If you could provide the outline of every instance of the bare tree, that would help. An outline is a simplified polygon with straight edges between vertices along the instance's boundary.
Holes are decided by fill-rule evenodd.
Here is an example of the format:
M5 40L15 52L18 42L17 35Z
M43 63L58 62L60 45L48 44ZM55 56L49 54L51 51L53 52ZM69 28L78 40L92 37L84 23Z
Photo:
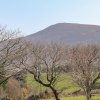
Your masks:
M21 64L20 61L22 55L24 55L25 45L22 44L24 43L23 40L21 38L17 37L17 35L19 32L20 31L15 31L7 30L6 27L2 27L1 25L0 30L0 85L1 85L6 82L9 78L15 74L14 70L15 68L13 67L18 66ZM8 74L9 70L10 72L9 77Z
M87 44L89 45L80 45L73 47L70 51L69 58L69 62L71 69L71 73L70 73L74 82L81 87L84 91L86 95L87 100L91 100L91 92L96 82L100 77L100 47L96 45L92 44L91 45Z
M56 100L60 100L59 96L59 92L58 91L55 87L56 84L60 75L61 71L61 67L64 66L65 62L64 53L64 48L61 44L53 43L46 45L44 45L39 43L35 43L31 45L30 55L28 55L29 57L29 63L31 63L31 65L27 63L27 64L24 63L26 67L26 71L27 70L32 74L33 74L35 81L41 84L46 87L50 88L52 91L56 99Z

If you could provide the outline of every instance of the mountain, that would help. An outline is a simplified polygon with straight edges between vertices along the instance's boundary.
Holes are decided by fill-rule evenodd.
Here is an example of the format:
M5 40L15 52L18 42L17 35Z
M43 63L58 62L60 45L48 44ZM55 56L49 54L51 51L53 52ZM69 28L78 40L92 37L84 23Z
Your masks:
M100 26L94 25L79 24L69 23L57 23L59 24L52 25L40 31L30 35L26 36L25 38L32 41L36 41L40 40L38 41L45 43L53 41L54 42L63 42L73 44L80 43L84 43L88 42L89 44L89 42L96 43L100 43Z

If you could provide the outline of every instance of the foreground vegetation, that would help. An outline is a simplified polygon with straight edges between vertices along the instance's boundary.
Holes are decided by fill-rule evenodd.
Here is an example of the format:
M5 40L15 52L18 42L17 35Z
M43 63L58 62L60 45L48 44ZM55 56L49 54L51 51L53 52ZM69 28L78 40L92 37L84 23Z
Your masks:
M87 99L83 96L76 96L74 97L64 97L60 99L62 100L85 100ZM100 100L100 96L95 96L91 98L93 99L91 100ZM56 100L54 99L46 99L49 100Z
M66 74L61 74L61 76L60 76L56 85L56 87L59 91L63 89L62 93L60 94L61 96L61 100L86 100L86 97L85 96L81 96L78 92L78 94L72 94L81 89L82 94L83 92L83 90L78 86L74 83L73 82L70 77L70 74L68 74L64 73ZM26 78L27 85L31 87L32 89L33 87L33 94L35 94L35 95L40 93L41 91L42 93L46 91L50 92L52 91L48 88L46 88L40 84L35 81L33 75L32 74L28 74ZM99 94L97 95L92 97L92 100L100 100L100 98ZM99 79L97 83L99 84L97 85L99 89L100 87L100 81ZM48 97L49 98L51 99L45 99L48 100L55 100L55 99ZM93 90L96 91L96 89ZM78 96L75 96L76 95Z
M70 78L69 74L68 74L64 73L66 74L61 74L61 75L58 80L58 81L55 86L58 90L59 90L63 89L63 93L74 93L72 92L76 91L80 89L80 87L73 83L71 79ZM31 86L33 89L34 91L36 87L36 92L37 90L36 94L37 93L41 91L42 92L46 90L49 90L50 92L50 89L43 86L35 81L33 75L32 74L28 74L26 78L27 85ZM38 88L37 89L37 87L38 87Z

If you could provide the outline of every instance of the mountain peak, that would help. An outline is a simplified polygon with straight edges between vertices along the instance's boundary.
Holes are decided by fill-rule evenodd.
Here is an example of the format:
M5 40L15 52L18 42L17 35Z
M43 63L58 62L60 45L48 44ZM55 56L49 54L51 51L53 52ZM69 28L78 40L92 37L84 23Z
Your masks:
M52 42L50 41L58 42L73 43L80 43L89 42L93 42L100 43L100 26L94 25L79 24L75 23L58 23L53 25L52 25L40 31L35 33L36 34L32 34L26 37L28 39L32 41L36 40L36 41L38 40L42 42Z

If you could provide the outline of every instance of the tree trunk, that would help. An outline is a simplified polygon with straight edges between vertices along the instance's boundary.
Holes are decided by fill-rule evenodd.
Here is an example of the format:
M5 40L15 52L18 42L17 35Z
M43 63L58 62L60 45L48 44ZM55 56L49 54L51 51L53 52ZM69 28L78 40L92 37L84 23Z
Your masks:
M91 91L92 90L88 89L86 91L86 96L87 100L91 100Z
M60 94L56 91L58 90L56 90L52 87L50 87L54 95L56 100L60 100L59 95Z

